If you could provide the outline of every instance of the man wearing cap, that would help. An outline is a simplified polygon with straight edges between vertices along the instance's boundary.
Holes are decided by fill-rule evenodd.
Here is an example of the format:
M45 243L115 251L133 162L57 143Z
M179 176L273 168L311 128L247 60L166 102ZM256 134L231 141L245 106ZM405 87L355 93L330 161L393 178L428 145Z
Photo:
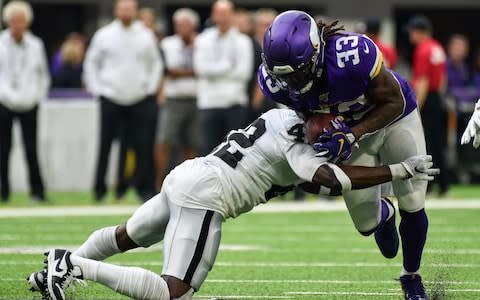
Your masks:
M410 41L415 47L413 58L413 65L412 84L415 92L418 105L420 109L425 135L427 148L427 152L433 156L434 164L443 170L446 170L447 125L447 113L443 97L446 80L446 56L444 50L438 41L432 37L433 26L427 17L419 15L411 18L408 23L406 28L408 32ZM439 193L441 196L446 194L448 190L448 183L447 172L443 172L434 182L438 183L440 187Z

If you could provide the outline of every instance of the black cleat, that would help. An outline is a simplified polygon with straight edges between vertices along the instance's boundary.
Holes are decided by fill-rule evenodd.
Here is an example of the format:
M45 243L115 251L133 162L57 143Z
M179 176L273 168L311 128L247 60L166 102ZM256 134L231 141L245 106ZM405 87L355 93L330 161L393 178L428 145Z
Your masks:
M404 300L427 300L429 299L426 293L425 289L423 285L421 276L417 274L410 275L404 275L399 278L404 295Z

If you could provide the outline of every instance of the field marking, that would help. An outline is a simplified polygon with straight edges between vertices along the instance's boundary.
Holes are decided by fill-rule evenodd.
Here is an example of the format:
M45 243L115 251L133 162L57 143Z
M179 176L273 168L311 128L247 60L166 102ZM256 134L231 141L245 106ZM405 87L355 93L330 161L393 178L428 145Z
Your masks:
M81 245L48 245L46 246L22 246L4 247L0 247L0 254L40 254L51 249L68 249L73 252ZM266 247L254 245L230 244L220 244L220 251L234 251L238 252L257 251L265 251L269 249ZM138 252L142 253L159 252L163 251L163 244L159 244L146 248L139 248L128 251L128 253L134 253Z
M308 280L296 279L289 280L267 279L206 279L206 282L220 284L235 284L239 283L252 284L317 284L334 284L338 285L347 284L371 284L375 285L379 284L392 285L392 284L397 285L398 281L394 279L390 280L377 280L379 281L371 280L318 280L312 279ZM454 285L480 285L480 282L472 281L424 281L424 283L429 284ZM25 281L25 278L0 278L0 281ZM450 289L453 291L461 291L465 290L472 291L480 291L479 289Z
M0 208L0 218L15 217L40 217L63 216L120 216L132 214L138 207L137 205L110 205L106 206L77 206L55 207L39 207L5 208ZM303 202L274 202L258 206L253 209L253 213L268 213L291 212L310 212L333 211L345 211L346 207L343 201L334 201L330 202L324 201L305 201ZM480 201L476 199L455 200L451 199L438 200L428 199L426 202L427 209L480 209Z
M207 277L206 282L220 284L236 284L240 283L249 284L333 284L338 285L349 284L370 284L375 285L379 284L392 285L397 285L398 281L394 279L390 280L377 280L379 281L371 280L319 280L311 279L307 280L299 279L286 280L280 279L208 279ZM456 285L480 285L480 282L474 281L427 281L429 280L423 282L427 284ZM0 278L0 281L25 281L25 278ZM480 291L480 290L476 289L467 289L473 291ZM457 289L451 289L455 291ZM458 290L464 290L463 288Z
M220 251L245 252L263 252L267 251L273 253L288 253L311 252L311 251L307 249L301 250L303 249L285 247L280 249L273 249L269 247L259 245L229 244L220 244ZM68 249L73 252L81 245L56 245L46 245L38 246L24 245L26 246L18 245L14 246L0 247L0 254L38 254L53 248L58 249ZM379 254L379 250L375 248L349 248L345 249L327 248L321 248L314 250L319 253L334 253L332 252L348 254ZM434 248L432 249L425 249L423 253L432 254L455 255L480 255L480 249L454 249ZM148 248L138 248L127 252L129 253L144 253L161 252L163 249L163 244L159 243ZM0 235L0 240L2 240L2 235Z
M317 268L321 267L326 268L326 267L337 268L382 268L393 267L397 268L403 265L399 263L368 263L350 262L340 263L318 262L233 262L219 261L214 263L216 267L266 267L281 268ZM445 263L436 263L432 264L424 264L423 267L438 268L480 268L480 264L463 264L459 263L455 264ZM127 261L110 261L107 263L130 266L144 266L159 267L163 266L163 262ZM5 261L0 261L0 265L36 265L41 264L41 259L33 261L11 261L13 260Z

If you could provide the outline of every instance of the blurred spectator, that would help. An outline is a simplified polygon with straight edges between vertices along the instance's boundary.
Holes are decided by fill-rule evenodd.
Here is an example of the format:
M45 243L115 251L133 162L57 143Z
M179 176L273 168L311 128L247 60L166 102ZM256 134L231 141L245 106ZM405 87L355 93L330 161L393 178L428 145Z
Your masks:
M196 38L194 53L194 70L198 77L197 96L202 143L202 155L209 153L231 129L244 127L246 120L246 108L248 104L247 86L252 74L253 49L250 39L245 35L240 33L234 26L234 4L228 0L220 0L213 3L212 14L212 20L215 26L207 29Z
M71 38L67 38L60 49L61 61L61 65L57 72L53 74L52 83L52 87L57 88L82 88L82 73L83 69L82 65L86 47L84 39L80 35L76 34L79 37Z
M408 31L410 40L415 46L413 58L413 66L412 83L416 96L418 105L421 113L422 121L425 132L427 152L433 156L433 163L442 170L441 174L434 179L433 183L437 183L441 186L439 192L442 197L447 193L449 184L448 179L448 172L446 163L447 139L447 112L443 94L446 82L446 68L445 66L446 56L441 44L432 37L433 26L427 17L420 15L411 18L408 23L406 28Z
M166 71L166 76L164 88L165 102L163 105L157 135L156 160L157 164L156 187L160 188L168 170L170 162L172 145L173 146L179 143L183 152L182 160L189 159L195 157L198 137L196 117L197 113L196 94L196 81L193 69L193 46L200 20L198 14L194 11L188 8L180 8L173 15L173 19L175 34L171 36L164 38L161 43L161 47L164 56Z
M472 80L475 87L480 88L480 46L476 51L474 56L473 59L473 69Z
M455 108L455 118L451 118L453 123L448 127L452 127L450 134L452 147L456 146L458 161L456 170L461 180L468 181L468 171L472 169L472 161L478 161L478 152L470 147L460 145L460 134L465 130L475 105L476 100L480 97L480 86L475 87L472 82L472 75L469 67L467 63L467 59L469 50L469 42L466 36L459 34L455 34L450 37L447 46L447 91L449 95L454 101L451 101Z
M37 115L39 102L46 98L50 81L43 42L27 30L33 18L33 13L30 5L23 1L10 1L3 10L3 18L9 27L0 33L0 175L1 179L0 186L0 194L2 201L7 201L10 195L9 170L9 157L12 141L12 128L13 122L16 118L21 124L24 148L29 172L29 182L31 190L31 199L35 201L45 201L45 192L37 157Z
M255 97L255 92L260 89L258 84L257 77L257 71L261 63L262 46L254 37L253 16L249 11L242 9L237 9L235 12L235 24L239 31L249 37L251 41L253 47L254 53L252 62L253 64L252 72L250 80L248 82L247 93L248 91L249 104L246 123L252 123L262 112L263 97Z
M120 147L118 161L117 184L115 190L117 200L121 200L127 192L128 188L134 184L137 176L136 167L137 162L136 160L137 154L134 150L134 145L132 145L132 141L129 141L124 130L120 130L119 134L121 142ZM155 34L158 44L161 40L157 30L156 17L154 9L148 7L144 7L139 10L137 18L141 23ZM158 107L155 107L155 112L151 111L148 129L152 132L148 133L148 137L155 137L158 117ZM155 178L155 168L154 163L149 165L147 173L143 176L149 176L149 178ZM151 139L151 144L149 148L154 149L155 145L155 139Z
M138 15L138 19L148 28L153 31L159 43L163 39L163 35L161 31L158 27L155 11L153 8L145 7L140 9Z
M136 155L137 168L135 186L140 197L145 200L149 198L155 193L154 178L149 175L149 169L153 164L153 139L152 132L149 128L152 119L156 118L156 103L155 98L162 71L162 64L155 38L152 32L136 20L137 12L137 0L117 0L115 6L115 13L116 19L96 32L86 55L84 66L84 81L89 91L100 98L100 144L94 191L96 200L101 201L106 194L105 176L111 145L120 127L124 132L121 143L133 144Z
M277 15L278 14L276 10L269 8L260 8L255 12L254 21L255 25L254 34L255 38L263 48L263 41L264 35L266 31L272 23L274 19Z
M61 68L63 63L62 58L61 48L60 48L53 54L50 65L50 71L52 75L55 75ZM82 43L85 48L86 43L85 38L83 35L76 32L71 32L73 33L68 34L65 40L62 45L71 41L76 41Z
M369 19L356 25L356 31L363 34L367 35L377 46L383 54L383 61L386 67L391 68L389 69L394 69L397 63L397 57L398 57L396 49L393 47L384 43L380 40L381 24L380 20L376 19Z

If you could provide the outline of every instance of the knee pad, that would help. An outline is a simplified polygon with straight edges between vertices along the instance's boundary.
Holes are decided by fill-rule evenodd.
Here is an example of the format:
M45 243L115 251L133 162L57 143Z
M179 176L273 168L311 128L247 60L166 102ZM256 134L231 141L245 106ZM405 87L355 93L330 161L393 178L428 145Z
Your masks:
M185 294L178 298L174 298L174 300L192 300L194 292L194 289L192 288L190 288Z

